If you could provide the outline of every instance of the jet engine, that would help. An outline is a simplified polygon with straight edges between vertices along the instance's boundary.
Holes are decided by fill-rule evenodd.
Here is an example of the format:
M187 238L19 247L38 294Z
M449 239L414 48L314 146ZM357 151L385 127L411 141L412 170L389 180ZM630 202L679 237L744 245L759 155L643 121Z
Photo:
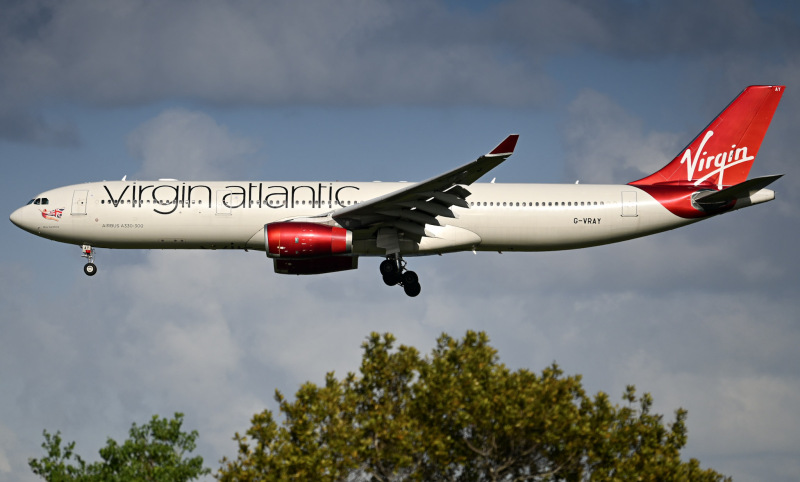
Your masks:
M267 256L271 258L290 259L300 260L314 258L329 257L333 255L344 255L352 253L352 232L343 228L330 226L307 222L279 222L265 225L264 230Z

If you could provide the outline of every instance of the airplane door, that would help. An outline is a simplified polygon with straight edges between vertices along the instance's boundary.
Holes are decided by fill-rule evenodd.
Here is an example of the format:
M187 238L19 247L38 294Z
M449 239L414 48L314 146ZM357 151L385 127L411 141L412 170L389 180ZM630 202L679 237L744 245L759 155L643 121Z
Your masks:
M71 215L87 215L86 207L88 195L88 190L75 190L73 195Z
M621 217L638 217L637 206L637 193L634 191L624 191L621 193L622 199L622 208Z
M218 190L216 200L216 215L231 215L232 213L231 208L239 208L244 206L244 199L242 194L238 193L233 193L229 190Z
M227 202L226 196L231 196L231 191L227 190L218 190L216 196L216 215L231 215L231 208Z

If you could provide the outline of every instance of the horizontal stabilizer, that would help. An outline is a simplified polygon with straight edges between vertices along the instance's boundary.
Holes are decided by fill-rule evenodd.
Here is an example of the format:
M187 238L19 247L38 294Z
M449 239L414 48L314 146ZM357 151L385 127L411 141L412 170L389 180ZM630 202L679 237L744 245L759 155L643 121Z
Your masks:
M701 206L715 206L744 198L748 198L778 179L783 175L774 175L751 179L719 191L709 191L700 193L694 198L694 202Z

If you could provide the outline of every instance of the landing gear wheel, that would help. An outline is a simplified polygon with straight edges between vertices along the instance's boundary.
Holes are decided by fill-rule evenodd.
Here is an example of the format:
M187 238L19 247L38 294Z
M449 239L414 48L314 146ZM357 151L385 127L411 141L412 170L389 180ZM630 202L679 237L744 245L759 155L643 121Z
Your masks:
M402 277L398 271L393 273L383 274L383 280L385 284L389 286L394 286L401 282Z
M417 274L413 271L406 271L402 273L402 281L404 285L410 285L419 284L418 282L418 278Z
M399 271L397 262L393 260L387 259L380 263L380 270L381 274L385 276L391 274L397 273Z
M384 283L389 286L394 286L399 285L403 287L405 293L410 297L415 297L419 295L421 291L421 287L419 283L419 278L415 272L406 269L406 264L402 257L398 254L389 254L379 267Z
M420 294L421 290L421 287L419 283L414 283L412 284L405 284L404 283L403 288L406 294L410 297L415 297Z
M95 275L97 271L97 266L93 263L94 259L94 249L89 245L82 245L82 254L81 256L87 260L87 264L84 267L84 273L89 276Z

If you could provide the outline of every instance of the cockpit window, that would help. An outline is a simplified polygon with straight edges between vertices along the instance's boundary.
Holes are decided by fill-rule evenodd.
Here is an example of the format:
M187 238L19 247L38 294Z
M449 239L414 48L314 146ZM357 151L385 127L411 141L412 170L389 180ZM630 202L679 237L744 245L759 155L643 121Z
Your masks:
M41 204L44 205L48 205L49 203L49 199L47 198L41 198Z
M32 199L25 205L28 205L33 204L35 200L33 199Z
M36 198L34 201L35 206L36 205L39 205L41 201L41 199L40 198Z

